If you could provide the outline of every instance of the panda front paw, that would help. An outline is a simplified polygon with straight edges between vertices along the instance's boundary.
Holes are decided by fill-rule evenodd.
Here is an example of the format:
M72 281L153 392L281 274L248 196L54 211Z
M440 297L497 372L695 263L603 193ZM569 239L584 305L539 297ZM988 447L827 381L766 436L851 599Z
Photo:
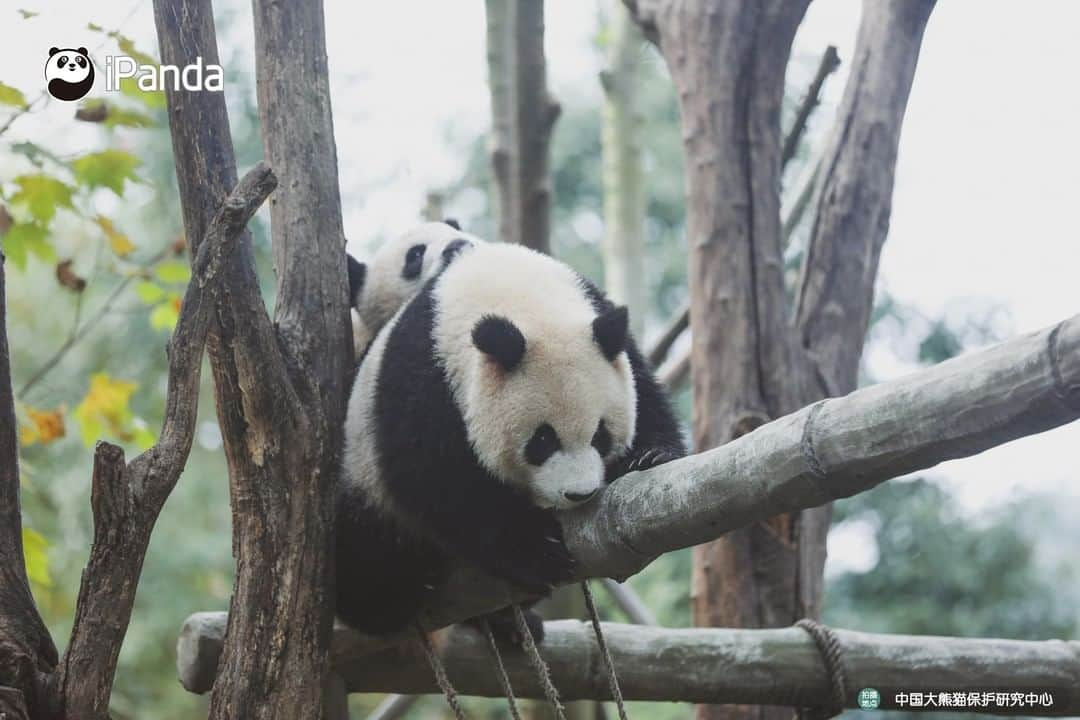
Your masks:
M576 562L569 552L557 527L542 533L533 533L526 529L515 532L513 537L504 537L492 568L493 574L532 593L547 595L556 586L570 581L574 576Z

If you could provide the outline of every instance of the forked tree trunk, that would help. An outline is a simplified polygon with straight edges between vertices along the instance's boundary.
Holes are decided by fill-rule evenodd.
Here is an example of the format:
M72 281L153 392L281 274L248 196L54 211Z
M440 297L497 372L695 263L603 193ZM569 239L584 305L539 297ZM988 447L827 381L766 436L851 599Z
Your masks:
M273 325L260 297L248 239L226 269L227 293L218 307L216 331L210 345L217 408L229 470L237 576L223 656L211 703L210 718L320 718L332 616L332 553L333 501L351 353L340 207L328 89L322 3L254 3L259 105L267 157L280 168L281 188L271 208L273 247L278 282ZM235 178L235 163L223 94L176 92L166 94L187 237L199 237L208 210ZM181 65L218 62L210 0L155 0L155 15L163 63Z
M782 155L779 114L791 42L806 7L806 2L674 2L670 0L627 2L664 54L679 94L686 153L695 441L699 449L723 444L807 403L852 388L867 324L878 255L887 223L896 144L922 32L932 1L867 0L847 92L825 161L826 173L818 193L820 218L838 218L815 232L803 274L798 332L793 332L783 279L778 189ZM820 615L829 507L772 517L695 549L692 598L696 625L769 628ZM701 707L699 717L788 716L788 710Z

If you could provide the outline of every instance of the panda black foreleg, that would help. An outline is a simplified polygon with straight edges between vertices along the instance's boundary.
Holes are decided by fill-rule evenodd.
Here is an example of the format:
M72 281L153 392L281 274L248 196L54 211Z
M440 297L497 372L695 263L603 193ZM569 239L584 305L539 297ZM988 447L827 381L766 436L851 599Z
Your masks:
M635 382L637 404L635 436L629 452L607 470L607 481L611 482L622 475L632 471L643 470L660 465L686 455L686 450L679 424L665 392L656 380L635 344L631 340L626 348Z
M336 534L336 608L338 617L352 628L371 634L388 634L404 630L416 617L446 578L447 566L445 557L425 541L411 536L367 506L357 497L350 498L346 495L339 504Z

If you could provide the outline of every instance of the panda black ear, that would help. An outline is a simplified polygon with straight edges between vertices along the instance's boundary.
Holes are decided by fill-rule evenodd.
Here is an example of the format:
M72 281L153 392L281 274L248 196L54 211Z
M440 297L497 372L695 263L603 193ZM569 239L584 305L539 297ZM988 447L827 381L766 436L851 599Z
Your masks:
M611 309L594 319L592 325L593 335L605 358L609 361L613 361L617 355L626 348L628 333L628 311L626 306L619 306Z
M49 51L49 56L51 57L58 53L59 52L59 48L55 47L51 47Z
M511 371L519 365L525 353L526 341L519 329L508 319L500 316L488 315L480 319L472 330L472 338L474 345L506 371Z
M347 263L349 287L349 298L351 307L358 310L366 276L366 265L358 261L350 255L347 255Z
M461 230L461 227L459 221L453 218L447 218L443 220L443 222L456 230Z
M81 47L77 48L77 52L78 52L84 56L88 56L88 50L84 47Z

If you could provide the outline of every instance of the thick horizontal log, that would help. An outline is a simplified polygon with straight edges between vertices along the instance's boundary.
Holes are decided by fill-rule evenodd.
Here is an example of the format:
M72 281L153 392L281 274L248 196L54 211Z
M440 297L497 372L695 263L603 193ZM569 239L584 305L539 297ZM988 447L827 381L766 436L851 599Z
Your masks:
M820 706L829 702L831 685L819 651L808 634L800 628L757 630L729 629L667 629L604 622L604 632L611 651L624 696L627 700L786 705L800 707ZM857 707L857 694L862 688L961 691L1050 689L1060 705L1038 715L1080 714L1080 642L1025 641L875 634L834 630L843 651L847 707ZM588 622L565 620L545 623L546 635L541 650L550 667L553 680L564 700L610 700L610 693L596 641ZM432 673L421 652L403 647L340 663L336 668L350 692L436 693ZM502 692L485 639L472 628L460 626L451 631L442 654L451 682L461 694L500 697ZM535 674L520 650L504 649L502 653L516 696L543 699ZM352 641L347 630L335 634L335 649L343 649Z
M1019 337L982 351L970 353L895 381L864 388L844 397L822 401L763 426L723 446L645 471L625 475L587 506L562 516L568 547L579 562L579 577L626 577L637 572L659 554L709 541L734 529L777 514L812 507L867 490L884 481L1071 422L1080 416L1080 315L1049 329ZM421 621L430 630L487 612L525 598L504 584L472 570L461 569ZM182 650L178 661L185 686L196 691L207 687L190 679L212 677L217 658L210 652ZM376 639L353 633L351 642L339 642L335 651L339 662L368 653L408 637ZM199 631L179 641L202 647ZM224 625L224 615L216 615L212 622Z

